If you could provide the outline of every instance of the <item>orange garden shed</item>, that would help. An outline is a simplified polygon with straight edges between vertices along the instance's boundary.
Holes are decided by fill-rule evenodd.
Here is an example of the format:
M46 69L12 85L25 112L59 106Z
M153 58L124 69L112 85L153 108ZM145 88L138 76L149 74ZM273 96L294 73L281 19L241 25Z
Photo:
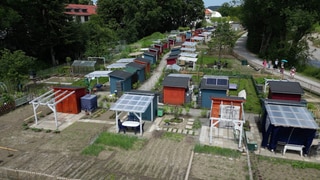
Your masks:
M60 101L58 100L64 97L63 94L75 91L74 92L74 93L69 96L62 101L60 103L56 104L56 111L58 112L74 114L77 114L81 112L81 97L85 96L86 94L86 89L81 87L82 88L76 87L54 87L54 92L58 92L55 95L55 101Z
M179 105L183 105L186 101L188 95L188 91L190 86L191 78L189 77L177 77L168 75L163 81L163 102L164 104Z
M226 128L233 127L234 133L235 134L240 137L239 138L239 147L241 147L241 144L243 125L245 122L243 104L246 100L242 97L235 97L228 96L224 97L215 97L211 98L212 102L210 113L210 143L212 143L212 140L213 128Z

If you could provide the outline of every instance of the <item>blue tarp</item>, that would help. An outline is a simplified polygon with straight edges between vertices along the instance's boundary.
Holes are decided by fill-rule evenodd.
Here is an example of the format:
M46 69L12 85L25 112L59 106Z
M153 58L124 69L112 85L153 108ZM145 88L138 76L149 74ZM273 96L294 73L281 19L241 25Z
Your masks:
M97 108L97 96L95 95L88 94L82 97L81 98L81 110L92 112L93 111Z

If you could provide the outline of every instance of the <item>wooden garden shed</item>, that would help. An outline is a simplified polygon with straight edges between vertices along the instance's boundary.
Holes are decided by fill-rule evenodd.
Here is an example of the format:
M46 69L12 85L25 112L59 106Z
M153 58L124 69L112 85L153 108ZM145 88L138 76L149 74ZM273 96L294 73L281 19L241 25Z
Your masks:
M223 97L227 96L227 94L229 87L229 78L226 76L217 76L205 75L202 79L199 87L199 91L198 102L201 108L210 108L211 106L211 98L214 97Z
M154 44L154 48L158 49L161 55L163 52L163 44Z
M245 101L245 99L241 97L231 97L227 96L229 97L215 97L211 98L210 122L210 136L209 140L211 144L212 143L213 131L214 128L228 128L232 127L235 135L239 141L239 146L238 144L239 149L241 147L243 131L243 125L245 122L245 118L243 104Z
M109 72L110 82L110 92L111 94L118 93L125 91L130 91L132 88L132 82L131 78L133 74L132 73L120 70L116 70L110 73Z
M138 77L137 80L141 83L145 81L146 77L145 70L146 66L145 64L141 64L134 62L132 62L126 65L126 71L131 73L134 74L136 73ZM134 82L133 82L131 83L136 83Z
M161 54L159 49L157 48L149 48L149 52L157 54L156 55L156 60L158 60L159 59Z
M163 102L164 104L179 105L186 103L187 97L188 95L190 98L189 90L191 83L191 77L183 77L172 76L168 75L163 81Z
M297 101L301 101L302 96L304 93L304 91L299 82L283 81L268 81L269 87L268 99L287 100Z
M167 56L166 62L167 60L167 65L177 64L177 58L178 60L179 56L169 56L168 58Z
M145 75L149 74L151 71L151 60L144 58L140 57L136 57L138 58L135 58L134 62L145 65Z
M64 99L60 103L56 104L56 111L58 112L74 114L77 114L81 112L81 97L86 95L86 89L82 87L71 87L65 86L67 87L54 87L55 99L55 101L59 101L60 99L64 97L64 95L70 93L70 92L74 92L73 94Z
M143 54L143 58L148 59L149 59L151 64L156 64L157 58L157 53L153 52L144 52Z

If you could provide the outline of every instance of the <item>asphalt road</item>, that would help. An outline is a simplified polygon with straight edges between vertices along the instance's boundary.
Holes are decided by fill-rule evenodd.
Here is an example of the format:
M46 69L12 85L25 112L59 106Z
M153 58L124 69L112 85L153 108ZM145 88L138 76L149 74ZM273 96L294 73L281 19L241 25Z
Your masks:
M239 59L245 59L247 60L249 65L255 68L262 69L263 67L262 63L262 59L257 57L258 56L248 51L246 48L247 33L240 37L237 42L233 50L233 51L235 55ZM304 89L316 94L320 95L320 81L309 77L304 76L300 75L302 74L296 73L294 79L290 78L290 74L289 70L285 70L284 73L284 79L286 79L290 81L295 81L300 83L300 84ZM271 73L276 73L271 69L267 69L265 70Z

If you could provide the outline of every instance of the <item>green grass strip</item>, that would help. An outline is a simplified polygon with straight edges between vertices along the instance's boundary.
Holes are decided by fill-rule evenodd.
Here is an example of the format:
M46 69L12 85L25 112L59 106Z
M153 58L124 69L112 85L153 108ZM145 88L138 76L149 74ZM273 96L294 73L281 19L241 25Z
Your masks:
M204 145L196 144L194 148L194 152L200 153L213 154L219 155L227 157L238 158L241 156L241 152L238 152L240 151L224 148L219 147Z

